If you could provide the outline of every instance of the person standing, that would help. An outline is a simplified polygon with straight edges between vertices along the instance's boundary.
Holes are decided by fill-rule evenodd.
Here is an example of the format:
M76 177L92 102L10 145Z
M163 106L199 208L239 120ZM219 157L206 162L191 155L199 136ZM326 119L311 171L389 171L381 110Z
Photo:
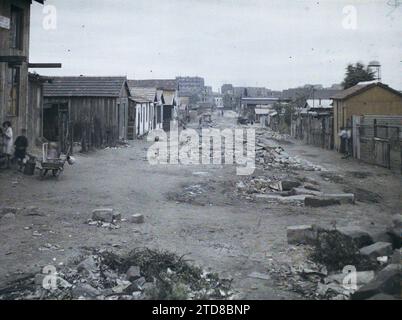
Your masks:
M22 129L22 135L18 136L14 144L15 148L14 156L17 161L18 161L20 169L21 170L24 164L24 160L26 156L26 151L28 147L28 140L26 136L26 129Z
M13 145L13 132L11 124L11 122L7 121L6 120L3 124L3 134L4 152L6 156L7 160L7 168L10 168L10 163L13 152L12 153Z

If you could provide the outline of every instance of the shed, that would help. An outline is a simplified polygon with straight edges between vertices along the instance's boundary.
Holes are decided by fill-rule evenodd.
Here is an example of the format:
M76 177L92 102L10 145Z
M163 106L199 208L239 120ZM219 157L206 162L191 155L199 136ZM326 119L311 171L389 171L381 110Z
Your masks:
M75 142L81 142L82 150L85 151L89 148L110 145L114 145L118 139L127 139L128 99L130 95L126 77L80 77L55 77L52 82L44 85L43 134L46 139L59 142L62 150L66 150Z

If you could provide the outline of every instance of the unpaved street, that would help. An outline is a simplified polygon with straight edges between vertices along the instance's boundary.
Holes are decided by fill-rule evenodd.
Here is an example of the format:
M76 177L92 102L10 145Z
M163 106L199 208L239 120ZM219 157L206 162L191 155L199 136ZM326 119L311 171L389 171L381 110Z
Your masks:
M146 158L146 151L150 144L144 140L132 141L129 148L107 149L77 156L77 164L68 167L58 180L51 178L40 181L37 176L31 177L10 171L0 171L0 206L20 208L14 219L0 219L0 281L5 282L20 274L39 271L43 265L66 263L86 248L103 248L117 252L127 252L138 246L172 251L205 268L218 273L223 277L233 277L233 286L239 298L276 299L303 299L301 295L276 285L272 279L264 279L249 276L254 272L268 274L271 263L287 263L286 227L290 225L311 224L326 226L335 224L339 226L354 225L373 230L381 229L390 223L391 215L399 212L401 200L400 176L382 168L358 163L354 160L343 160L339 154L294 142L278 142L290 156L298 156L323 167L325 171L283 171L279 168L269 171L257 168L253 176L271 177L276 175L302 178L307 177L315 179L323 190L330 193L354 192L357 198L355 206L351 204L318 208L309 208L293 205L256 201L241 196L237 189L238 181L251 178L237 177L234 166L150 166ZM94 208L110 207L121 212L123 219L139 212L145 216L145 224L136 224L126 221L120 223L120 229L109 229L86 224ZM235 118L223 118L215 116L218 128L235 127ZM21 210L34 206L40 210Z

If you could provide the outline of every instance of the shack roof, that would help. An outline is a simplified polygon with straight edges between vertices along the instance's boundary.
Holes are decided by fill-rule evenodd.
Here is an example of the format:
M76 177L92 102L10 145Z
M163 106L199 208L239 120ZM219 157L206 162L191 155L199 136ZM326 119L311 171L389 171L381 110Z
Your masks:
M392 88L387 85L377 81L372 81L374 82L365 82L359 83L356 85L340 92L337 94L331 97L331 99L336 100L344 100L356 95L357 95L377 86L382 88L402 97L402 93Z
M44 96L47 97L119 97L123 87L126 83L127 79L126 77L93 77L80 76L76 77L53 77L51 83L44 84Z
M243 97L241 100L242 102L247 104L262 105L273 104L274 102L278 102L279 100L278 98L262 97Z
M139 98L140 97L150 102L155 102L157 99L157 89L155 88L148 88L130 87L129 85L129 88L131 96Z
M178 86L177 81L174 79L150 79L146 80L127 80L130 87L154 88L158 89L169 90L177 90Z

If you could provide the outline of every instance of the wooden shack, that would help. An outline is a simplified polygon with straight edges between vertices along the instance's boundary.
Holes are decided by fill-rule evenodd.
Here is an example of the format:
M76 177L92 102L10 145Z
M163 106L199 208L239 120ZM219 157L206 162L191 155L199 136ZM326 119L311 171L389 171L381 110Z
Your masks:
M43 130L43 136L50 141L59 142L61 149L65 151L75 143L81 143L82 152L88 149L114 145L118 140L127 138L128 108L128 99L130 95L126 77L81 77L54 77L51 83L45 84L44 91Z

